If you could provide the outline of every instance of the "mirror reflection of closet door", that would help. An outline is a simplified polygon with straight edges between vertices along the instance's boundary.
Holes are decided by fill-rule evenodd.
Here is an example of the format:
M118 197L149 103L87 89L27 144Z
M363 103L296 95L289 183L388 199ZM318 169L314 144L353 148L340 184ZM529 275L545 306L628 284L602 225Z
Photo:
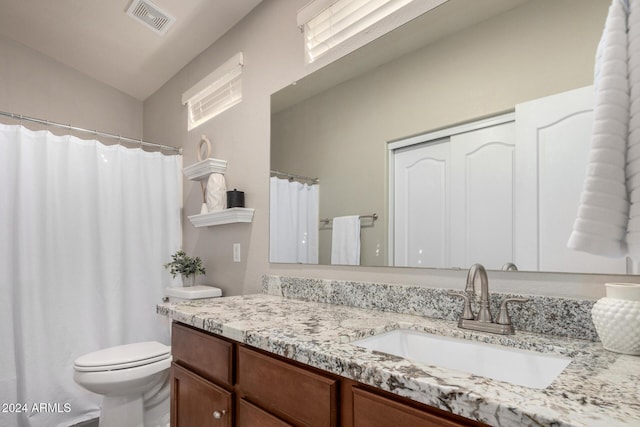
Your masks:
M498 269L507 262L512 262L514 258L513 214L514 192L513 188L515 132L513 121L454 135L447 139L409 146L394 152L394 265L447 268L456 267L465 268L474 263L479 262L492 269Z
M614 259L588 254L567 248L567 243L577 214L580 196L585 178L593 120L593 86L588 86L516 105L517 164L518 168L516 219L517 246L516 251L516 263L521 270L544 271L563 271L593 273L614 273L623 274L627 272L627 262L624 258Z
M410 146L394 151L394 209L393 216L394 238L393 253L395 266L424 267L445 268L450 267L449 229L450 207L450 150L448 139Z
M506 263L515 261L515 247L513 227L515 160L515 127L513 121L457 135L451 138L452 165L451 254L452 266L466 268L475 263L480 263L491 269L499 269Z

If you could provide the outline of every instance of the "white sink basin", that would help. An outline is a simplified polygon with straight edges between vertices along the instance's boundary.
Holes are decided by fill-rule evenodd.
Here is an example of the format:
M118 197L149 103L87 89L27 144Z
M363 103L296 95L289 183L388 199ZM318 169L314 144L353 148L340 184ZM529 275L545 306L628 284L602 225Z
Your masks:
M531 388L542 389L550 385L553 381L571 362L569 358L466 340L446 337L410 330L396 330L389 332L352 342L353 345L444 368L452 369Z

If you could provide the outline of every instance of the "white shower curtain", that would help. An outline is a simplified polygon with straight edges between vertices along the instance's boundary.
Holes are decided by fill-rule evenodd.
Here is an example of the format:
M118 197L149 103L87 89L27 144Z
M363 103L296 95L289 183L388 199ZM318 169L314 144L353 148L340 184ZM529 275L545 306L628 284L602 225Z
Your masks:
M100 398L74 384L72 363L79 356L105 347L146 340L169 341L167 320L155 314L155 307L172 278L162 266L181 245L181 158L83 140L70 136L58 137L47 131L30 131L21 126L0 125L0 338L0 403L13 405L8 412L0 412L0 426L66 426L98 415Z
M275 177L271 177L270 182L270 262L318 264L318 222L319 186L304 184Z

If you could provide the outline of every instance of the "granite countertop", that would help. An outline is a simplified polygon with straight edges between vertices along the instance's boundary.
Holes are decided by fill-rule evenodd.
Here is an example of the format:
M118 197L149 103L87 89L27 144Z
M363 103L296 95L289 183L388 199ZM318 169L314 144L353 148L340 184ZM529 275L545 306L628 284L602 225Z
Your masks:
M510 337L458 329L455 322L419 316L292 299L263 294L159 304L157 312L177 321L358 381L494 426L603 426L640 426L640 358L608 352L597 342L551 336L519 331ZM354 346L348 343L357 339L398 328L413 329L442 335L469 339L572 357L572 362L547 389L534 389L416 362Z

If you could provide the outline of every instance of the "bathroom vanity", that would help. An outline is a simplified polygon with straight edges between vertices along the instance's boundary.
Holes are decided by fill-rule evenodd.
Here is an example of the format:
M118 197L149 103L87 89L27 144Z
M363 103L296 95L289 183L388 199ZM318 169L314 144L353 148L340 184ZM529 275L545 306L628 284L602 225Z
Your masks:
M204 420L216 419L220 425L320 425L371 426L398 425L587 426L636 426L640 424L639 384L640 380L640 358L607 352L596 342L518 331L510 337L457 329L455 321L258 294L179 303L166 303L158 306L158 312L174 319L172 413L174 426L204 425ZM572 361L547 388L530 388L366 349L352 344L355 340L397 329L408 329L568 357Z
M172 331L173 362L172 371L172 426L218 425L223 426L284 426L297 425L320 426L363 426L404 425L417 427L438 426L479 426L483 424L401 397L349 379L277 356L180 323L174 323Z

